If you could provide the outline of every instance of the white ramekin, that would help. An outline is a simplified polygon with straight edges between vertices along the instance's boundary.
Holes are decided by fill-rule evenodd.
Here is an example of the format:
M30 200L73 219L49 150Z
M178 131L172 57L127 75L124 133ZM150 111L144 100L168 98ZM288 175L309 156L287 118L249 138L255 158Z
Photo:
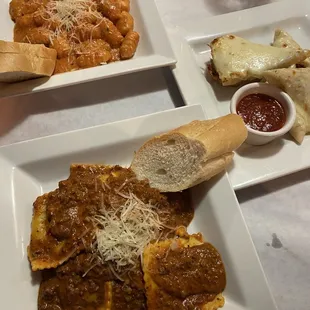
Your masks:
M238 103L246 96L252 94L256 94L258 93L268 95L278 100L282 105L285 111L286 115L286 121L283 127L277 131L269 132L262 132L251 128L247 126L248 133L248 137L245 142L252 145L262 145L270 142L276 138L280 137L287 133L292 127L295 121L296 115L296 110L295 105L293 101L289 95L281 90L281 89L269 84L263 83L250 83L240 88L233 96L231 100L230 107L231 113L237 114L236 108Z

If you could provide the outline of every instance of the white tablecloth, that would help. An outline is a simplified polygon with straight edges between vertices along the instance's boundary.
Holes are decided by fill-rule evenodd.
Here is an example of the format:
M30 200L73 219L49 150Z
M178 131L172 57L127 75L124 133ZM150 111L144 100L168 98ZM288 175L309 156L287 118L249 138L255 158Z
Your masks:
M24 140L91 126L173 108L182 105L182 100L169 69L160 69L96 82L18 98L0 100L0 146ZM310 231L308 227L310 223L310 169L302 172L236 192L247 223L277 304L280 310L310 310ZM164 22L168 27L182 25L182 20L211 16L266 3L269 0L156 0L160 12ZM119 91L119 85L122 85L122 92Z

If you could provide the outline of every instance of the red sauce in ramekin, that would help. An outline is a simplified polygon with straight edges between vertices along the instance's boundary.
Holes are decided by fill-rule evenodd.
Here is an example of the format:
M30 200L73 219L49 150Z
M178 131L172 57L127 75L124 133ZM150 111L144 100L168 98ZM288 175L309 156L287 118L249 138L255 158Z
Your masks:
M252 128L252 129L264 132L271 132L276 131L282 128L286 121L286 114L284 108L280 102L276 99L270 96L263 94L251 94L246 96L240 100L237 104L236 108L237 114L242 117L246 125Z

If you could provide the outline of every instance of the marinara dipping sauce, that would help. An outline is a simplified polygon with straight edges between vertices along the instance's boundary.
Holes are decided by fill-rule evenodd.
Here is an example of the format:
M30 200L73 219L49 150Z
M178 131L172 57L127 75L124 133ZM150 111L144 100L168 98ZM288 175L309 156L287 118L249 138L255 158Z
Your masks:
M264 132L271 132L276 131L282 128L286 121L286 114L284 109L281 103L276 99L270 96L263 94L258 93L256 94L251 94L246 96L237 103L236 110L237 114L242 117L246 125L250 126L252 129Z

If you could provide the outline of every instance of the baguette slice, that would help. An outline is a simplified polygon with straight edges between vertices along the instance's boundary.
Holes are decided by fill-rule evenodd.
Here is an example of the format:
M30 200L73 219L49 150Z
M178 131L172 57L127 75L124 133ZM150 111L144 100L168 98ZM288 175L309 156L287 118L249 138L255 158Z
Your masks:
M0 41L0 82L4 82L8 83L21 81L44 76L52 76L55 67L57 52L53 49L47 48L42 44L33 44L12 42Z
M153 138L148 141L136 152L130 168L136 173L138 179L148 179L151 186L158 189L162 192L175 192L184 190L209 179L222 171L231 163L234 154L233 151L239 147L245 140L247 136L247 130L241 117L235 114L231 114L226 116L211 120L201 121L194 121L186 125L182 126L162 135Z

